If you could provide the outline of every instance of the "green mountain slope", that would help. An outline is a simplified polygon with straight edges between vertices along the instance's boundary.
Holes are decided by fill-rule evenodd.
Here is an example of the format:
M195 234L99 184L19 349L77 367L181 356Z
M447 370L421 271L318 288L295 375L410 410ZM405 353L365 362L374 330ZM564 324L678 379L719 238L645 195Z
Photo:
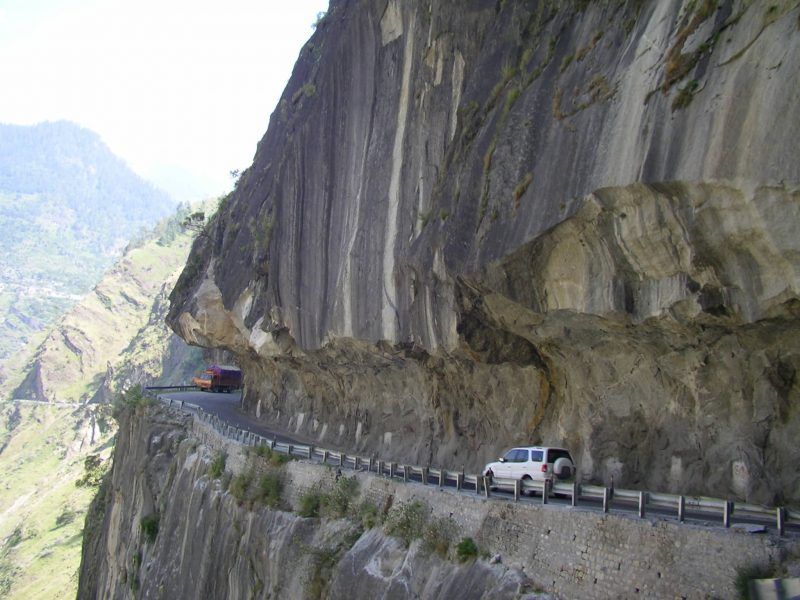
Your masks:
M0 407L0 535L0 598L31 599L75 598L85 512L98 487L90 480L87 485L75 485L86 476L86 456L93 455L99 457L100 465L94 475L107 468L111 448L112 422L105 416L107 406L81 407L35 403L2 403Z
M195 372L201 356L198 350L193 352L166 327L163 317L167 310L166 299L185 262L194 234L180 226L190 210L182 207L176 214L162 222L143 240L128 247L120 260L110 269L93 290L64 315L36 351L32 361L23 371L24 379L12 397L56 401L89 401L100 391L99 399L108 399L117 388L135 383L147 384L160 379L164 361L172 367L165 376L179 381L187 376L179 366L185 363L185 368Z
M0 384L8 375L8 367L3 368L3 363L85 294L113 262L127 242L144 227L151 226L174 209L174 203L169 197L140 178L109 150L96 134L66 121L30 126L0 125L0 239L4 240L0 246Z

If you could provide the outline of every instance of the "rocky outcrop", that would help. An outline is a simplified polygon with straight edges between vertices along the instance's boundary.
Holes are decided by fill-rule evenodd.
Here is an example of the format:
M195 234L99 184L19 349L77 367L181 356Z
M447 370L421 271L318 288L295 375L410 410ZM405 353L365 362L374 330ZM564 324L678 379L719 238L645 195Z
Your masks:
M583 478L762 501L800 502L794 438L798 435L798 252L793 231L800 220L799 105L790 82L800 74L797 4L758 5L744 2L406 3L337 1L305 47L252 165L207 232L198 239L172 297L169 323L187 342L232 350L246 371L245 407L261 418L332 443L419 462L460 460L473 469L511 443L538 442L569 445L579 457Z

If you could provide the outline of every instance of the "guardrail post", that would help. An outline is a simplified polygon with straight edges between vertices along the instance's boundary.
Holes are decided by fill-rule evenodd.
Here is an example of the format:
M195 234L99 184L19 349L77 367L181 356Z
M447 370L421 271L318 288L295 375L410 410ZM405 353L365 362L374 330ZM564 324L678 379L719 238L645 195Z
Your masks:
M439 486L440 488L445 486L444 485L446 472L447 471L443 468L440 469L439 480Z
M394 480L397 467L397 463L393 462L390 462L390 470L389 477Z
M269 446L271 450L274 450L276 445L276 441L274 438L269 442Z
M384 472L384 465L385 465L384 461L380 460L378 462L378 472L379 476L383 476Z
M610 491L608 487L604 487L603 492L603 510L604 514L609 512L609 507Z
M491 478L489 477L484 477L486 476L482 477L485 497L488 498L490 497L490 484Z
M571 505L573 507L577 506L578 497L579 493L579 490L577 482L573 482L572 486Z
M733 503L726 500L723 506L723 523L725 528L729 528L731 523L731 515L733 511Z
M422 471L422 484L427 486L428 482L428 468L423 466Z
M373 469L374 462L374 458L372 457L369 458L368 466L368 470L370 473Z
M678 518L680 522L684 522L685 518L685 496L681 495L678 500ZM727 507L727 502L726 505Z
M404 482L408 482L409 478L409 472L410 468L409 465L403 465L403 480Z
M315 450L313 445L310 445L308 449L308 459L311 460L313 456Z
M520 480L515 480L514 487L514 501L518 503L521 493L521 487L522 481Z
M345 453L341 452L340 451L339 458L339 465L340 467L344 466Z
M293 447L295 447L291 444L288 444L287 455L290 456L292 455Z
M456 485L457 491L461 491L463 486L464 479L464 475L463 472L461 473L457 473L456 478Z
M322 459L323 464L327 464L329 455L329 451L326 449L327 450L323 450L323 454Z
M548 504L548 497L550 481L546 479L544 481L542 493L542 504Z
M354 458L354 470L358 471L361 467L361 460L360 456L356 455Z
M777 528L779 536L784 536L785 532L785 508L781 507L777 507L776 512Z
M645 518L645 493L640 490L638 500L638 508L639 518Z

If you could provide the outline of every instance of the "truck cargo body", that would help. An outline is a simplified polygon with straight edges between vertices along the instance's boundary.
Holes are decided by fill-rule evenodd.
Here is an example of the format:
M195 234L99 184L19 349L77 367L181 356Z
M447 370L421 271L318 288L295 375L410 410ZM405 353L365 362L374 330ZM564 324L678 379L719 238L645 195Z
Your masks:
M218 365L211 365L198 377L193 378L193 382L201 391L222 392L230 392L241 388L242 376L241 372L237 367Z

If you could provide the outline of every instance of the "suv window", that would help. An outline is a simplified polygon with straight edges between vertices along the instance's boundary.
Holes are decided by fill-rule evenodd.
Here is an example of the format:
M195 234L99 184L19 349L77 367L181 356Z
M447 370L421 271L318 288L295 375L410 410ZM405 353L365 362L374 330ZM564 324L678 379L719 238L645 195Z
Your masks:
M526 462L528 459L528 451L524 449L512 449L506 453L504 457L507 462Z
M553 463L560 458L566 458L572 461L570 454L565 450L553 449L548 450L548 463Z
M532 450L531 453L531 460L534 462L542 462L543 460L543 452L540 450Z

